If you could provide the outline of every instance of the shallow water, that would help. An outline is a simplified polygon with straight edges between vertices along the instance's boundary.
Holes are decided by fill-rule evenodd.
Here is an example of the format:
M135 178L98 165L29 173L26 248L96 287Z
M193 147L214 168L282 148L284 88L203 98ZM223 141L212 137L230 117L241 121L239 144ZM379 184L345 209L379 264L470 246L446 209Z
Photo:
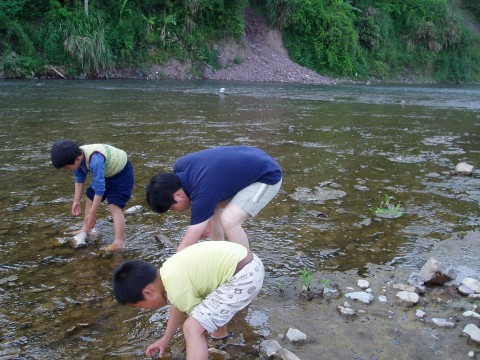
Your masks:
M0 191L0 358L56 359L63 358L121 359L142 358L145 347L162 334L167 311L150 312L116 306L112 298L110 284L111 271L126 258L141 258L158 264L175 251L173 246L162 247L154 237L159 234L176 244L189 220L186 214L154 214L148 210L144 198L144 187L154 173L170 170L175 159L189 152L215 146L245 144L260 147L276 158L285 172L281 192L259 216L246 225L252 248L264 261L267 270L266 291L282 282L295 282L303 266L312 270L362 270L366 264L412 265L419 261L414 255L420 239L440 240L454 236L461 238L468 231L479 227L480 180L478 176L458 177L450 174L457 163L464 161L477 167L480 161L480 87L366 86L337 86L211 82L89 81L1 81L0 86L0 176L2 187ZM71 174L51 167L49 153L51 143L63 138L75 139L79 144L105 142L126 150L134 167L136 182L133 199L128 206L145 205L145 212L127 217L127 248L124 253L111 256L102 255L98 248L112 241L113 231L107 208L102 208L96 242L86 248L74 249L69 246L67 233L80 227L81 219L69 215L74 186ZM253 346L261 333L262 314L245 310L232 326L244 335L245 345L231 349L237 358L252 358ZM398 219L380 219L372 211L379 206L386 196L393 196L407 212ZM177 340L167 358L182 358L183 342ZM226 87L226 95L218 94L221 87Z

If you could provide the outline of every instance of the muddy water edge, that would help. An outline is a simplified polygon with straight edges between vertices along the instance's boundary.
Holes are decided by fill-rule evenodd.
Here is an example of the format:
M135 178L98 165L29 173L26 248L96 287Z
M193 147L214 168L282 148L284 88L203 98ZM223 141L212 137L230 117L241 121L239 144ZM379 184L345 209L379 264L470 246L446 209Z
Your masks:
M480 161L480 87L344 86L199 82L97 81L0 81L0 177L2 186L0 190L0 358L39 359L143 359L145 347L162 335L168 314L166 308L153 313L117 306L112 298L110 280L114 266L126 259L139 258L159 264L172 254L188 222L188 214L155 214L147 209L143 188L153 174L170 170L175 159L189 152L216 146L242 144L260 147L277 159L285 172L281 192L259 216L245 225L253 249L263 260L267 270L264 291L252 305L234 318L230 329L237 335L228 344L211 342L211 346L228 352L235 359L258 358L258 343L265 338L276 339L302 359L443 359L466 358L469 351L480 352L479 347L459 335L465 323L461 309L469 310L474 304L443 289L438 296L426 296L417 306L407 308L397 304L390 284L407 281L409 273L418 269L433 255L477 278L480 270L479 223L480 180L477 172L471 177L452 176L451 172L461 160L478 168ZM127 217L126 250L121 254L105 255L98 249L112 241L113 231L107 207L100 209L97 239L85 248L72 249L67 233L81 226L81 220L70 215L74 181L70 173L52 168L48 153L53 142L64 137L81 143L108 143L126 150L134 167L136 184L130 206L143 205L146 210ZM347 300L342 296L356 286L358 278L368 279L375 296L386 292L389 302L355 306L366 312L350 320L339 315L336 308ZM305 300L301 295L300 272L305 269L313 274L313 288L329 284L338 294ZM416 308L456 321L455 328L433 328L415 319ZM405 215L394 219L378 218L373 211L390 196L405 209ZM306 344L295 346L280 339L289 327L295 327L309 336ZM179 332L165 359L183 359L185 345Z

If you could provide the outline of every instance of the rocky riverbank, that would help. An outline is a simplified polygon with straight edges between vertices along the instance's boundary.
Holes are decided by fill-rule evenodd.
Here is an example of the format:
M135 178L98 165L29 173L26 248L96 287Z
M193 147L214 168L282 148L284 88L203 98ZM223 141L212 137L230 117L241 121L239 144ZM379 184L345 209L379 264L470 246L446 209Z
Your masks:
M423 268L395 267L369 265L366 273L360 275L357 271L328 273L324 272L313 274L312 290L322 294L309 300L302 296L299 287L286 288L277 293L271 292L255 303L261 308L268 309L268 340L275 340L284 351L278 353L277 358L288 359L397 359L480 359L480 291L478 279L480 272L480 230L467 232L463 238L453 237L444 241L424 240L420 247L424 250L414 255L425 260ZM290 328L300 331L306 338L300 341L291 341L286 334ZM264 354L272 347L264 347ZM320 283L326 285L322 291ZM432 258L440 261L435 263Z

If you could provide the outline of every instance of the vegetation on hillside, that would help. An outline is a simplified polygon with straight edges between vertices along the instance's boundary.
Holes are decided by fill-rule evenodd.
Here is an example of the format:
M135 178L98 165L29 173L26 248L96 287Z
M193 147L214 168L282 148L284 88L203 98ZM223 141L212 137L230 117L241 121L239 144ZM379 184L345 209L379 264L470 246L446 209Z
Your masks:
M43 76L53 69L62 76L75 77L82 73L93 76L116 69L137 71L152 64L162 63L173 57L181 61L191 60L194 72L204 66L217 67L217 55L214 44L219 40L240 38L245 32L244 11L248 5L266 14L271 23L282 30L284 43L292 60L325 75L362 79L372 78L390 80L405 76L435 81L472 82L480 80L480 51L478 34L473 33L457 14L458 8L447 0L198 0L3 0L0 3L0 76L15 78ZM455 1L480 22L480 3L476 0Z

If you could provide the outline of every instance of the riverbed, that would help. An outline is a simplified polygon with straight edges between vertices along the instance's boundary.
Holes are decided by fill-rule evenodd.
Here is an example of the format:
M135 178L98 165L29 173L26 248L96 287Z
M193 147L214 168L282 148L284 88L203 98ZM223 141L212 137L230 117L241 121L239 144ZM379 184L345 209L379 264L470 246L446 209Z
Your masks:
M154 313L119 307L112 299L110 280L112 270L124 259L139 258L159 264L173 253L188 222L188 214L155 214L149 210L144 198L144 187L154 173L170 170L176 158L193 151L216 146L242 144L260 147L276 158L284 170L283 188L271 204L245 226L253 250L263 259L267 272L264 290L252 306L234 319L231 328L237 335L236 342L225 349L238 360L258 357L258 345L264 338L279 338L291 325L309 335L310 342L299 347L284 344L302 359L332 358L353 359L415 358L436 359L464 358L476 346L459 337L459 329L429 331L410 318L412 309L397 310L395 303L372 304L365 315L348 321L337 314L336 306L345 302L341 294L349 287L355 287L358 278L369 278L375 291L379 291L391 281L406 281L409 272L420 268L435 252L456 266L465 265L478 273L479 183L478 173L464 177L451 174L458 162L479 166L480 88L473 86L425 86L257 84L215 81L181 81L110 80L104 81L0 81L1 148L0 233L0 324L2 328L0 357L34 359L84 358L123 359L142 358L146 346L161 336L168 312L164 309ZM65 137L83 143L108 143L126 150L135 170L134 196L128 206L142 205L146 210L127 217L126 248L122 254L104 255L99 249L112 241L113 231L107 207L99 213L98 235L91 245L77 250L70 246L68 233L81 227L81 219L70 216L73 187L72 175L50 165L49 153L52 143ZM338 298L319 297L309 301L300 296L300 270L312 271L316 285L330 281L339 291ZM386 219L374 215L387 197L405 209L402 217ZM183 358L183 341L180 333L166 358ZM167 239L167 246L156 240Z

